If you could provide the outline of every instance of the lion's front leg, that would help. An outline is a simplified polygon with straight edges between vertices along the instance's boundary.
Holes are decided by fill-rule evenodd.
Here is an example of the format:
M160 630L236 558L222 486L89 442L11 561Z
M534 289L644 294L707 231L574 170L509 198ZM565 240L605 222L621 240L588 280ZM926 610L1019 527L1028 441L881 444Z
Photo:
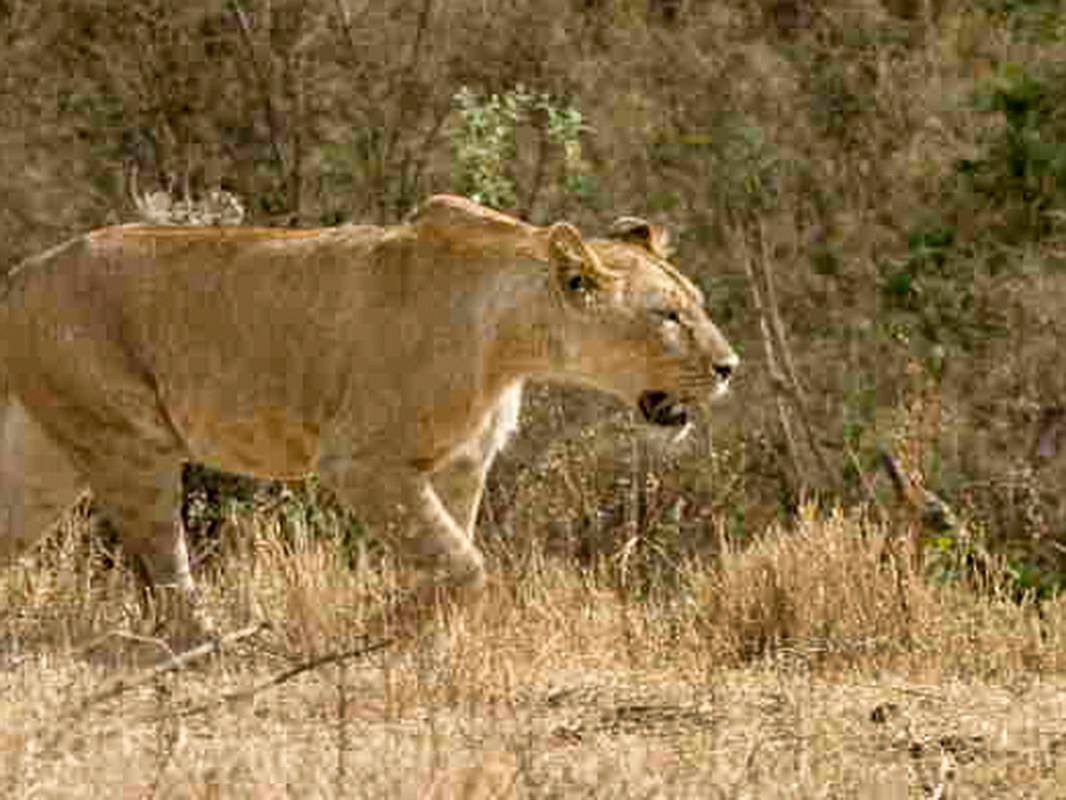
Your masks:
M473 538L487 472L490 462L464 455L432 476L432 485L439 498L456 523L469 537Z
M517 429L521 402L521 385L514 385L503 394L480 432L460 447L452 459L433 475L432 483L444 505L460 528L473 538L487 475L496 456Z
M485 582L484 558L469 536L451 516L434 489L427 474L405 465L378 465L342 471L323 470L323 477L375 534L387 541L401 560L421 572L421 578L413 589L372 619L368 632L371 636L411 636L442 607L463 606L480 594Z

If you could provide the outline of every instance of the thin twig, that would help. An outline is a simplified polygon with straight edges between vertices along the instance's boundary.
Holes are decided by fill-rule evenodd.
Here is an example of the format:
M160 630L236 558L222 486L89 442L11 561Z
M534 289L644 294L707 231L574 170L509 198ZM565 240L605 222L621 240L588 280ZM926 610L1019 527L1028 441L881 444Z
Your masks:
M785 437L787 449L798 481L803 482L805 472L789 419L784 396L788 389L787 382L778 367L773 338L771 333L763 287L756 274L755 258L750 252L750 246L743 240L743 245L746 252L742 258L751 291L756 313L758 317L767 369L776 398L779 419Z
M350 10L347 7L345 0L335 0L335 4L337 9L337 14L351 50L354 52L356 48L356 44L352 26Z
M859 459L858 455L850 443L845 440L844 445L845 452L852 467L855 471L867 501L868 507L876 513L876 520L883 521L888 518L886 510L878 498L873 486Z
M286 56L285 72L286 88L292 119L290 129L289 152L291 156L291 168L288 174L287 199L290 224L296 226L300 225L303 202L303 153L306 118L306 102L304 60L302 54L290 52Z
M39 734L48 734L44 750L54 749L64 734L71 730L71 723L81 718L94 706L158 679L161 675L182 669L194 661L219 650L224 646L247 638L269 627L268 623L261 623L235 632L181 654L130 680L118 680L85 700L73 711L62 716L60 720L38 731ZM247 689L226 693L204 703L172 711L145 716L133 721L137 723L171 721L199 715L221 707L245 701L264 691L277 687L304 673L329 665L363 657L391 646L396 640L387 639L342 652L328 654L297 665ZM109 731L93 734L98 740L127 731L131 723L127 721Z
M230 4L236 17L255 76L258 89L264 106L270 138L271 149L275 160L279 166L283 176L289 176L284 150L280 141L280 126L272 98L269 78L260 60L248 19L238 0L231 0Z
M765 295L765 310L769 313L770 329L779 358L779 364L783 367L790 391L789 394L807 439L808 445L828 483L833 484L833 472L826 456L817 439L792 355L785 332L785 328L779 312L772 272L766 265L769 260L768 247L764 224L760 221L758 230L759 252L754 267L762 279Z
M534 169L529 190L520 207L523 216L531 219L534 206L540 193L546 176L548 159L551 148L546 126L539 130L539 139Z
M82 717L93 707L153 681L162 674L178 671L203 658L218 652L225 647L258 634L269 627L269 623L261 622L214 639L188 651L178 654L134 677L116 679L109 685L86 698L72 711L62 716L61 723L65 725ZM161 640L150 639L122 634L123 638L129 638L147 642L161 643Z
M270 678L250 688L221 695L213 700L202 704L171 712L170 716L177 718L184 718L198 715L225 705L231 705L247 700L264 691L281 685L304 673L332 664L363 657L387 648L394 644L396 640L386 639L370 644L366 644L358 648L338 653L328 654L297 665Z
M262 622L225 635L178 655L173 655L165 661L131 678L116 679L102 689L90 695L69 712L60 714L59 719L39 729L34 733L46 739L45 750L53 749L66 733L70 731L73 723L81 719L96 706L120 696L133 689L149 684L165 674L178 671L207 656L219 652L222 648L255 635L269 627L268 623ZM109 635L157 645L169 649L162 640L119 633ZM97 640L90 648L94 647L102 640Z
M348 786L347 760L346 755L351 745L349 718L348 673L348 661L343 661L338 664L336 686L338 695L337 700L337 740L336 744L337 754L335 777L335 785L338 796L344 796Z
M898 502L903 503L909 503L912 498L911 482L902 469L894 455L884 446L880 446L878 452L880 461L893 486Z
M816 435L791 353L778 307L772 275L767 265L769 258L764 228L760 221L757 230L758 253L751 253L751 246L746 244L747 256L744 260L756 309L759 314L764 346L771 378L778 400L779 413L796 469L802 481L803 473L783 402L787 400L798 419L811 453L827 485L833 485L833 471Z
M451 106L450 102L439 105L432 123L423 138L417 154L409 153L405 154L400 171L401 180L405 181L401 197L407 196L409 190L417 189L421 183L423 175L434 145L450 114Z
M416 105L413 101L413 91L419 68L419 62L432 13L434 0L423 0L407 59L400 74L399 85L394 92L398 98L399 113L386 141L382 157L382 168L387 167L399 145L402 134L412 125L408 125L408 113ZM400 181L402 187L407 172L409 159L405 156L401 159L402 165ZM382 211L386 213L397 209L382 207ZM394 199L404 200L402 196Z

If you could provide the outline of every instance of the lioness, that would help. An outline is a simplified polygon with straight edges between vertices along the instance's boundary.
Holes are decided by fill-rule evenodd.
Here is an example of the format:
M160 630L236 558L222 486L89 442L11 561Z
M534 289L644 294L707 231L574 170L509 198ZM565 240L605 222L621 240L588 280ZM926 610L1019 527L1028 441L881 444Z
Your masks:
M258 476L300 476L314 471L408 562L426 571L425 580L387 614L398 632L413 632L429 600L461 600L484 584L484 563L472 534L487 469L517 423L521 386L529 378L559 379L605 390L635 405L652 425L683 426L691 403L724 393L738 357L708 316L700 291L667 261L661 231L638 218L619 219L607 239L587 241L567 222L537 228L455 196L435 196L398 227L353 226L297 231L239 227L120 226L97 230L21 264L0 288L0 560L10 559L36 541L87 486L120 534L126 551L139 559L148 588L164 608L189 608L195 625L194 587L178 514L181 464L188 459Z

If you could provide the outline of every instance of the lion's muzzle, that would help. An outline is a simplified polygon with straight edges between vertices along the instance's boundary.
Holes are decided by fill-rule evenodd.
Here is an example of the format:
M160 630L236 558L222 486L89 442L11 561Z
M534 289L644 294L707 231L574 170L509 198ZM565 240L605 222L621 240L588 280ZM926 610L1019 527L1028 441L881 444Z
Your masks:
M689 416L689 411L687 406L671 393L657 390L650 390L642 393L639 398L638 405L646 420L652 424L670 427L678 427L687 424Z
M688 381L681 393L657 389L644 391L639 396L637 404L646 420L651 424L668 427L681 427L689 424L691 415L687 402L702 394L706 400L713 401L727 393L730 380L737 364L736 355L729 359L715 364L708 373L701 373L698 380Z

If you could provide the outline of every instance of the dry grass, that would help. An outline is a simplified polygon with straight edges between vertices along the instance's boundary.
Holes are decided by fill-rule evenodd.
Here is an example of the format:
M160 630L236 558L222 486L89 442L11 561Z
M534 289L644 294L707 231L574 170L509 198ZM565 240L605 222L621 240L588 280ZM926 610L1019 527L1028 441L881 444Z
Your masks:
M780 0L661 3L648 0L544 0L535 4L421 0L195 3L6 0L0 3L0 28L12 54L0 79L0 149L10 167L0 171L0 269L89 228L134 218L132 175L144 193L167 189L186 199L232 190L257 224L314 226L342 221L395 222L430 193L462 188L454 156L458 126L452 99L462 87L487 95L525 87L583 111L581 152L590 180L579 190L558 171L559 147L525 129L509 167L524 215L538 224L567 218L592 236L619 213L636 213L670 225L678 240L677 263L706 289L710 307L742 357L735 402L715 410L720 472L710 478L703 459L690 459L667 480L683 489L682 529L700 528L708 513L728 509L734 536L759 530L809 492L849 506L889 491L875 482L879 449L900 434L896 416L916 366L927 372L941 412L922 429L923 454L911 466L926 473L928 486L983 525L985 543L1049 590L1065 582L1066 445L1040 422L1061 411L1066 382L1060 363L1066 296L1066 130L1057 64L1066 63L1066 31L1055 3L1009 0ZM783 325L808 402L812 437L777 398L747 269L753 257L772 275ZM538 427L511 461L513 473L549 459L545 445L608 417L605 405L530 391L527 417ZM586 511L600 513L620 494L604 469L566 494L566 517L539 500L531 511L499 500L503 512L554 517L550 539L575 548L599 543L574 533ZM559 458L615 461L605 438L577 443ZM1018 131L996 107L1034 101ZM681 9L674 22L648 7Z
M315 667L276 684L273 678L330 653L358 647L361 618L395 585L396 576L369 556L354 570L341 565L338 546L264 516L230 523L228 553L206 581L209 609L227 631L260 617L275 623L271 631L234 645L212 660L136 684L147 673L130 642L112 636L90 651L85 645L128 621L135 594L123 571L86 571L78 520L48 550L5 574L0 585L0 793L11 798L134 797L198 798L245 797L1059 797L1066 782L1066 689L1061 678L1066 630L1062 603L1034 607L926 585L894 554L883 532L849 516L820 520L808 511L793 531L772 530L745 551L726 546L717 564L690 563L671 595L635 599L609 565L584 571L533 555L499 575L481 607L450 618L425 643Z

